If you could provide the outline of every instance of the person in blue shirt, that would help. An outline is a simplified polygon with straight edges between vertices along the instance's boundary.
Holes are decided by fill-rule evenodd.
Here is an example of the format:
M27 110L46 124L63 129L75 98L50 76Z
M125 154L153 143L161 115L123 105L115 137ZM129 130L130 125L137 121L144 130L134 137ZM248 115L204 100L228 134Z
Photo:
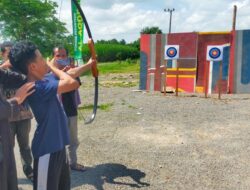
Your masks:
M70 190L70 174L69 165L66 156L65 146L69 144L69 133L67 125L67 118L62 106L59 101L57 95L62 93L69 92L78 88L80 84L70 75L56 68L54 64L54 60L46 62L37 47L32 43L23 41L15 44L11 49L9 55L9 60L13 67L25 75L27 75L28 81L35 82L35 91L32 95L28 97L28 101L35 117L37 124L37 126L32 143L32 151L34 159L34 190ZM96 61L91 59L88 63L88 67L91 68L91 65ZM47 73L50 69L51 73Z

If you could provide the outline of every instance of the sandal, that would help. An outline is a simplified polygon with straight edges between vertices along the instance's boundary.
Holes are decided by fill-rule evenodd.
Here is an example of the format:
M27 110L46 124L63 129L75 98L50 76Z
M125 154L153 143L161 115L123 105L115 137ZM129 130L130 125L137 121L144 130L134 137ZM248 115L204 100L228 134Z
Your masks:
M30 174L26 176L29 180L31 180L32 183L34 179L33 172L31 173Z
M82 172L86 171L86 169L83 165L76 163L78 164L74 164L70 165L71 170Z

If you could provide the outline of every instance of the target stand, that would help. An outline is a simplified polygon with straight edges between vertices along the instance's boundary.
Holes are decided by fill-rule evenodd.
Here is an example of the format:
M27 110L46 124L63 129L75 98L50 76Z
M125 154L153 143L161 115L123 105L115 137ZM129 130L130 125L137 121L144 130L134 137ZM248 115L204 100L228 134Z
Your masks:
M219 62L220 66L219 74L218 87L218 98L221 99L221 91L222 75L222 68L223 54L223 50L224 46L207 46L207 61L212 61L212 62L216 61ZM207 99L207 88L205 88L205 96ZM208 79L208 74L206 77L206 85L207 87ZM206 73L208 72L207 70ZM206 67L207 69L207 66Z
M164 56L165 60L177 60L176 67L177 67L176 70L176 96L178 96L179 80L179 67L178 63L179 55L179 45L166 45L165 48ZM165 78L164 88L164 94L166 94L166 80ZM166 69L168 68L165 68L165 76L166 78Z

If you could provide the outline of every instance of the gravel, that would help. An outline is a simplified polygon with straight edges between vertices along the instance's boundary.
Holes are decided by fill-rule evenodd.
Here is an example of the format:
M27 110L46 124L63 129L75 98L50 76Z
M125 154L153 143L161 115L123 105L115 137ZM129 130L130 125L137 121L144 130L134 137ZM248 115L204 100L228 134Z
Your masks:
M180 94L179 98L170 93L165 96L158 92L151 92L137 91L137 86L131 87L111 86L110 82L124 84L138 82L138 75L117 74L100 76L99 105L109 105L104 109L99 109L95 121L89 125L84 125L82 117L90 114L91 110L82 111L79 115L79 133L80 145L78 151L78 161L89 169L84 173L72 172L72 190L83 189L90 190L131 189L176 190L214 190L250 189L250 165L249 161L250 153L249 149L250 139L249 123L250 109L250 95L246 94L240 95L222 95L222 100L218 100L216 95L206 99L203 94ZM91 86L90 78L84 77L81 89L84 103L92 104L92 96L89 90ZM16 147L16 154L20 187L27 190L32 189L30 183L22 176L19 154Z

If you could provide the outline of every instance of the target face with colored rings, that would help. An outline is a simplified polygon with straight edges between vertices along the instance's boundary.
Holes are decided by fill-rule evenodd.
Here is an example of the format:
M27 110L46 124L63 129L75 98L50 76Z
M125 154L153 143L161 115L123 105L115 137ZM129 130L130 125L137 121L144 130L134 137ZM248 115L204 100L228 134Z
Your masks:
M165 59L168 60L172 60L179 59L179 45L166 45L165 48Z
M170 47L167 51L166 53L168 57L173 58L177 55L177 49L173 47Z
M219 58L221 54L221 50L219 48L215 47L213 48L211 48L209 52L209 56L213 59L215 59Z
M207 61L222 61L223 59L223 50L224 46L222 45L213 46L209 45L208 47L207 45Z

